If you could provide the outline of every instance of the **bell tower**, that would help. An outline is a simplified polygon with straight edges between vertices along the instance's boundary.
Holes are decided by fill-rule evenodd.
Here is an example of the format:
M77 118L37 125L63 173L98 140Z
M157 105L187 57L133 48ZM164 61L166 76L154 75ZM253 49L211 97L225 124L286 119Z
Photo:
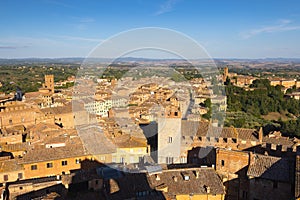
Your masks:
M54 93L54 75L45 75L45 82L44 87L50 91L52 93Z

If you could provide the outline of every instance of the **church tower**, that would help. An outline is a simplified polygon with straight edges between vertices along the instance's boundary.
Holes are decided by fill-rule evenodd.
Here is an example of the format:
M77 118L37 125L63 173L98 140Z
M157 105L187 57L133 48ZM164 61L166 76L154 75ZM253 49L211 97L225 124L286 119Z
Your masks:
M52 93L54 93L54 75L45 75L45 82L44 87L50 91Z
M224 68L223 77L223 82L225 82L229 74L228 67L226 67Z

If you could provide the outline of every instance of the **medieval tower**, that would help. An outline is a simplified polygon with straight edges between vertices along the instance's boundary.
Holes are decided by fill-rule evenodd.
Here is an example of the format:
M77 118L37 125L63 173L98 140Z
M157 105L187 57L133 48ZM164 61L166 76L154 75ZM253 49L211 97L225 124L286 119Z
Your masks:
M54 93L54 75L45 75L45 81L44 88L48 89L50 91L48 92Z

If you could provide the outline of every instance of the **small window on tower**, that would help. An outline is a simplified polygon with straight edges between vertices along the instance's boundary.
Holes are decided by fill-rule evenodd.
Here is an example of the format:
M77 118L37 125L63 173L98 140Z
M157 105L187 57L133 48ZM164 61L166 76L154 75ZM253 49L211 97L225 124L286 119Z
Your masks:
M172 143L172 137L169 137L168 139L168 143Z
M224 166L225 165L225 161L223 160L221 160L221 166Z

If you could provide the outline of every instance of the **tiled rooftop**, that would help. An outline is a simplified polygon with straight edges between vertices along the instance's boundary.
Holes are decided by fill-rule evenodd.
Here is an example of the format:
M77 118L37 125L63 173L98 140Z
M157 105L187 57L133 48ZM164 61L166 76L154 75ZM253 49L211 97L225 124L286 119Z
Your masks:
M20 162L21 163L33 163L47 161L56 160L65 158L69 158L83 156L88 155L87 152L84 147L83 144L74 144L72 145L67 145L62 147L48 148L42 147L44 148L36 148L28 150L26 154Z
M249 176L272 180L285 182L289 182L290 180L290 167L289 169L290 164L288 159L262 155L256 154L251 159L247 174Z
M23 170L23 169L22 165L18 164L19 160L17 159L10 159L8 160L0 161L0 173L7 172Z
M182 136L190 136L207 137L211 137L232 138L237 138L237 132L238 134L239 139L245 140L258 141L258 139L255 134L257 134L255 129L236 128L230 127L226 127L220 128L222 127L216 127L212 126L209 122L202 122L194 121L182 120L182 129L181 127L182 132Z
M190 168L188 169L179 169L165 170L160 174L155 175L151 175L149 178L152 188L157 188L164 185L168 187L168 193L170 196L182 194L206 194L208 193L207 189L209 188L209 194L224 194L225 192L220 178L216 173L214 169L210 168L196 168L192 169ZM189 177L186 180L185 177ZM198 178L197 174L198 172Z

